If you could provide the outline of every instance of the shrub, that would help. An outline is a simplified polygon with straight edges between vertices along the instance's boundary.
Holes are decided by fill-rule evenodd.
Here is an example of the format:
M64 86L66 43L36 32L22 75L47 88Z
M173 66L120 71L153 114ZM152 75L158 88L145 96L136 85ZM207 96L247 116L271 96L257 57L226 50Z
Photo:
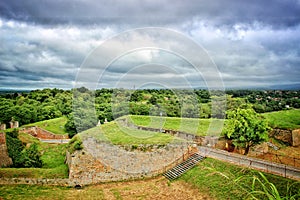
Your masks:
M41 154L38 150L38 145L35 143L34 143L30 145L30 147L23 152L24 162L24 167L33 167L38 168L42 167L43 164L41 158Z
M73 137L71 141L69 142L68 146L68 150L70 153L74 153L76 150L80 150L84 148L83 147L82 142L78 136L74 136L76 137Z
M23 167L34 167L41 168L43 164L41 158L41 154L38 149L38 145L35 143L31 145L28 149L24 148L25 147L22 143L22 142L18 137L18 131L19 130L15 129L13 131L9 132L7 132L6 136L6 140L9 157L11 158L13 162L12 167L20 168Z

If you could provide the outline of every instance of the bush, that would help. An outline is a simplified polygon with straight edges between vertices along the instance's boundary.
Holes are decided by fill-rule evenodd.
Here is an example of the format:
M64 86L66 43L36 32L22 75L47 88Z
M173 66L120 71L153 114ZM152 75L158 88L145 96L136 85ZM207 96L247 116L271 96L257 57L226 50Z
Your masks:
M15 128L13 131L9 132L6 133L6 142L9 156L12 160L13 162L12 167L23 167L23 163L24 159L22 155L22 150L23 152L24 147L22 143L18 138L18 132Z
M83 147L82 142L78 136L75 137L74 136L70 142L69 142L68 146L68 150L70 153L74 153L76 150L80 150L84 148Z
M38 168L42 167L43 164L41 158L41 154L38 150L38 147L36 143L30 145L29 149L27 149L23 152L24 162L24 167L33 167Z
M11 158L13 162L12 167L20 168L25 167L34 167L41 168L43 164L41 158L41 154L38 149L38 145L35 143L31 145L28 149L24 148L25 146L22 142L18 137L18 131L19 130L15 129L13 131L9 132L7 132L6 136L6 140L9 157Z

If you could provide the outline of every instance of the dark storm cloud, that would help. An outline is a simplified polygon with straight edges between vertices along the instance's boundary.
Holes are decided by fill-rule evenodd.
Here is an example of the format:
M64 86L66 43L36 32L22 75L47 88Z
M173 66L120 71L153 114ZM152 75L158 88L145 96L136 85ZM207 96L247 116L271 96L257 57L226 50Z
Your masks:
M0 2L0 87L31 88L53 87L70 88L75 80L76 74L84 60L92 51L106 40L129 29L151 26L167 27L179 32L202 45L219 69L226 85L230 87L241 86L266 86L264 85L299 83L300 69L300 0L272 0L268 1L218 0L207 1L197 0L184 1L168 0L164 1L148 0L97 1L93 0L29 0L23 1L5 0ZM117 58L106 70L101 84L106 87L112 87L122 77L127 75L123 81L125 86L131 87L135 84L141 84L145 81L149 82L163 80L170 86L180 87L180 79L189 81L194 87L203 86L203 79L187 62L169 52L142 51L138 50ZM145 44L151 45L156 42L171 41L158 35L152 38L146 35L134 35L132 39L124 37L124 41L114 41L109 53L113 53L124 45L130 45L130 40L139 42L142 48ZM176 49L185 48L185 44L175 40L168 45L172 45ZM102 65L97 57L94 65L90 67L91 72ZM164 70L160 65L167 66L169 70ZM191 51L191 55L197 56L197 52ZM85 82L89 82L88 75Z
M147 0L125 0L102 1L90 0L86 1L80 0L66 0L62 1L44 0L28 0L24 1L10 0L5 0L0 2L0 16L11 19L44 24L63 24L67 23L74 24L91 25L95 24L122 25L132 24L143 25L162 25L180 23L190 20L192 18L198 18L209 22L219 26L230 25L238 23L251 23L257 21L265 24L269 24L275 27L280 26L290 27L299 24L300 3L296 0L271 0L267 1L255 0L250 1L232 0L226 1L220 0L210 1L190 0L192 1L169 0L165 1Z

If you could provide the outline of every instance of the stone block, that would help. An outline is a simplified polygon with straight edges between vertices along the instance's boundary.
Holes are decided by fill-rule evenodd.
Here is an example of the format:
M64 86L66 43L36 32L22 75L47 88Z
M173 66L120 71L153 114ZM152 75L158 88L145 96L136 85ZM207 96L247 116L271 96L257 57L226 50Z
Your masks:
M295 129L297 130L293 130L292 133L292 146L300 146L300 129Z
M273 129L270 133L270 137L274 137L276 139L284 142L290 144L288 145L292 145L293 144L292 139L292 132L291 130L277 129Z

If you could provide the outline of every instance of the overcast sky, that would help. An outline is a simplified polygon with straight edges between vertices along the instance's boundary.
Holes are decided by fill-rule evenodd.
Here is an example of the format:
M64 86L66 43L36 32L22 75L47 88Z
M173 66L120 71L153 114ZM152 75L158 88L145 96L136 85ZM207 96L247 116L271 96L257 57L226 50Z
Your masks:
M0 5L0 88L19 89L54 88L71 88L78 85L78 73L82 73L86 61L107 41L112 40L127 31L134 29L148 27L159 27L174 31L174 35L181 34L188 39L197 43L205 51L220 73L208 76L212 79L222 78L225 88L236 87L266 87L274 85L289 85L300 84L300 0L254 0L250 1L242 0L212 0L208 1L194 0L185 1L173 0L166 1L160 0L108 0L104 1L88 0L28 0L24 1L10 0L1 0ZM118 52L118 49L137 41L141 48L120 55L113 60L109 66L103 66L101 59L94 58L99 65L92 66L105 72L99 75L99 81L92 83L100 87L122 87L126 88L155 87L206 87L206 70L201 69L199 73L189 61L178 55L176 49L188 48L184 42L172 36L163 38L160 33L150 35L144 34L134 34L119 40L115 40L111 49L106 52ZM156 49L144 48L164 42L173 48L172 52ZM197 51L190 50L192 56L197 57ZM86 82L90 81L86 75Z

